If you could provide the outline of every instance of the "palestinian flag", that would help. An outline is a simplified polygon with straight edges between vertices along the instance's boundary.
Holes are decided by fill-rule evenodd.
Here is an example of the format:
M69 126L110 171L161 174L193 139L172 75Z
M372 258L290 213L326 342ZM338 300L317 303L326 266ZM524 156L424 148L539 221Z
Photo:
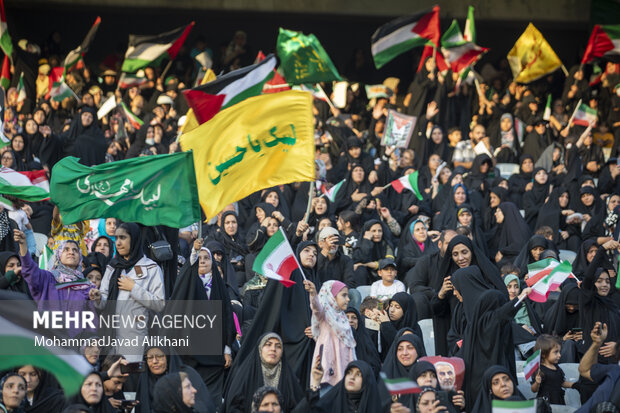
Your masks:
M550 274L553 269L560 264L558 261L552 258L548 258L546 259L537 261L531 264L528 264L528 278L525 283L530 287L536 283L541 279L546 276Z
M144 123L141 119L134 114L133 113L125 104L124 102L121 102L120 106L121 104L122 111L128 121L132 126L135 130L138 130Z
M72 90L64 81L63 78L61 81L53 83L53 87L50 91L50 95L52 99L56 101L61 102L66 98L74 97L78 99L74 92Z
M175 58L195 23L191 22L188 26L182 27L157 35L129 35L129 44L121 70L122 72L133 73L160 59L167 58L171 60Z
M546 276L541 279L537 283L533 285L531 293L527 296L533 301L538 302L546 302L550 292L554 291L571 275L572 267L568 261L565 261L554 268L549 275Z
M125 73L121 73L119 80L118 87L122 89L126 89L134 87L138 87L148 83L148 79L144 75L144 73L141 69L137 74Z
M526 361L524 368L524 374L527 382L536 372L540 366L540 359L541 353L540 348L531 355Z
M89 31L81 44L77 48L70 51L66 57L63 65L65 72L67 72L76 67L77 67L78 63L82 60L83 56L88 50L96 34L101 21L100 17L98 16L95 21L93 25Z
M547 121L547 123L550 119L551 115L551 109L552 99L551 94L548 94L547 100L543 115L543 120Z
M461 32L457 21L453 20L451 25L442 37L441 41L442 47L442 52L443 56L452 69L453 72L458 73L476 62L488 49L481 47L470 41L465 40Z
M323 194L329 201L333 203L335 200L338 192L346 181L346 179L344 179L337 184L333 186L328 190L325 189L325 185L322 185L321 190Z
M399 55L415 47L425 46L430 39L436 46L440 38L439 25L439 6L435 6L432 10L428 10L412 16L406 16L398 18L378 28L371 38L371 49L376 68L378 69Z
M265 82L262 92L263 94L270 93L276 93L288 90L291 90L291 88L284 77L276 70L274 70L274 74L272 78Z
M476 43L476 34L474 18L474 7L470 5L468 8L468 12L464 30L463 36L465 40L469 42Z
M83 356L65 348L39 345L42 338L61 338L56 332L32 329L33 321L33 313L37 310L34 303L21 294L0 290L0 350L0 370L4 371L25 365L33 365L52 373L60 383L64 390L66 396L71 396L80 390L84 377L94 369Z
M418 186L418 171L414 172L391 182L392 187L399 193L402 193L403 190L406 189L413 192L420 201L424 198L423 197Z
M588 127L592 122L596 127L597 114L597 110L592 108L582 102L576 109L573 119L574 124Z
M49 184L48 182L46 191L45 186L40 180L35 179L37 183L33 182L27 175L21 173L5 167L0 167L0 194L13 196L24 201L32 201L34 202L49 199Z
M183 93L200 124L207 122L221 110L225 109L250 97L260 95L267 80L273 76L274 70L276 63L276 57L272 54L259 63L230 72L220 77L213 81L189 90L184 90Z
M426 45L423 50L419 63L417 70L418 73L425 64L427 58L432 58L433 54L435 54L435 61L438 72L443 72L447 71L450 67L446 61L441 51L439 48L435 51L433 46L432 46L432 42L428 42L431 44Z
M582 60L582 64L588 63L595 58L605 57L606 58L611 58L616 61L620 58L620 25L595 25L592 32Z
M2 87L6 92L10 86L10 62L8 56L5 55L3 62L2 67L0 74L0 87Z
M10 58L12 57L13 50L13 46L12 41L8 32L8 28L4 6L4 0L0 0L0 47L6 56Z
M25 89L23 75L23 71L20 75L19 81L17 87L17 94L18 92L17 102L23 102L26 98L26 93Z
M301 267L298 262L292 249L281 227L275 234L271 236L263 248L257 256L253 265L252 270L266 277L280 281L286 288L296 283L290 279L291 273L298 268L301 272Z
M492 400L492 413L536 413L536 399L531 400L518 401L500 400Z
M380 375L387 389L391 395L397 395L408 394L421 393L422 388L417 385L417 383L410 379L406 378L399 378L389 379L385 373L381 371Z

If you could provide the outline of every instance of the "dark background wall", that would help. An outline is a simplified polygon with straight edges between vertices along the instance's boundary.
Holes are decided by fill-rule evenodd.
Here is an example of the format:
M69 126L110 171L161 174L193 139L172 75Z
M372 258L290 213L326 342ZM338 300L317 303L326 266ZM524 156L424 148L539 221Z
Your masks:
M79 44L97 15L101 16L102 23L92 48L86 58L88 64L98 62L117 45L125 50L128 33L153 34L186 24L193 19L196 23L190 41L198 34L204 34L213 50L229 42L236 30L246 30L251 45L255 50L274 51L278 27L315 33L339 69L343 69L351 58L355 48L361 48L370 60L370 37L377 27L396 16L419 11L433 6L433 1L389 0L123 0L91 1L87 0L4 0L9 29L14 41L25 37L41 45L55 29L61 33L63 46L67 51ZM620 23L620 3L616 0L476 0L471 3L476 6L476 26L479 45L492 48L480 65L487 61L495 63L503 59L530 20L541 31L567 67L578 61L588 40L592 16ZM402 56L374 74L378 80L393 74L408 80L412 75L412 68L417 66L419 50ZM455 16L463 29L468 2L459 0L440 1L442 31L448 27Z

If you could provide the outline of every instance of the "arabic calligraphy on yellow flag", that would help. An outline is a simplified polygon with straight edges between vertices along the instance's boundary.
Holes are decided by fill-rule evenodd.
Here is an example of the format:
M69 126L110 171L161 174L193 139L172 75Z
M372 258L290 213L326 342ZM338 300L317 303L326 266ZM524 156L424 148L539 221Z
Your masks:
M315 171L314 160L314 133L311 95L306 92L290 90L274 94L259 95L245 100L220 112L209 121L181 136L180 141L183 150L193 150L200 203L208 219L213 217L227 205L262 189L287 183L314 180Z
M556 54L540 32L531 22L527 27L508 54L507 58L515 80L516 82L525 83L529 83L542 77L556 70L562 66L562 63Z

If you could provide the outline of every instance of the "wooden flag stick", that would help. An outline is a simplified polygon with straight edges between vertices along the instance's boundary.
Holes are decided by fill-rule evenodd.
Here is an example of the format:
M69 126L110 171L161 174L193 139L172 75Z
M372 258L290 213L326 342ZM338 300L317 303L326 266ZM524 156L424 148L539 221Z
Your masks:
M582 99L580 99L577 104L575 109L572 114L567 124L567 126L571 127L570 126L576 114L576 113L580 106L582 102Z
M311 181L313 182L310 182L310 186L308 194L308 202L305 215L304 218L304 222L307 224L309 221L309 217L312 205L312 202L314 197L315 181Z
M327 100L328 105L329 105L332 110L337 110L337 109L332 102L329 97L324 91L320 84L318 82L316 85L318 88L323 94Z
M570 76L569 75L569 73L567 69L563 63L561 66L561 68L566 77Z

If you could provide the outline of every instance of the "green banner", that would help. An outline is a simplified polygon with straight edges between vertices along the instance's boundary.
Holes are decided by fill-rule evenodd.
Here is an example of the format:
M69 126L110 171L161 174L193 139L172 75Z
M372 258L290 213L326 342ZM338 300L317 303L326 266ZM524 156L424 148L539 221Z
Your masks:
M69 224L88 219L114 217L127 222L137 222L146 225L164 225L177 228L188 226L201 219L192 151L180 153L140 157L88 167L78 163L78 159L74 157L64 158L53 167L50 188L51 199L58 206L64 223Z
M281 65L286 81L290 84L329 82L342 79L326 52L314 34L305 35L301 32L297 32L280 28L277 43L277 54L281 61Z

